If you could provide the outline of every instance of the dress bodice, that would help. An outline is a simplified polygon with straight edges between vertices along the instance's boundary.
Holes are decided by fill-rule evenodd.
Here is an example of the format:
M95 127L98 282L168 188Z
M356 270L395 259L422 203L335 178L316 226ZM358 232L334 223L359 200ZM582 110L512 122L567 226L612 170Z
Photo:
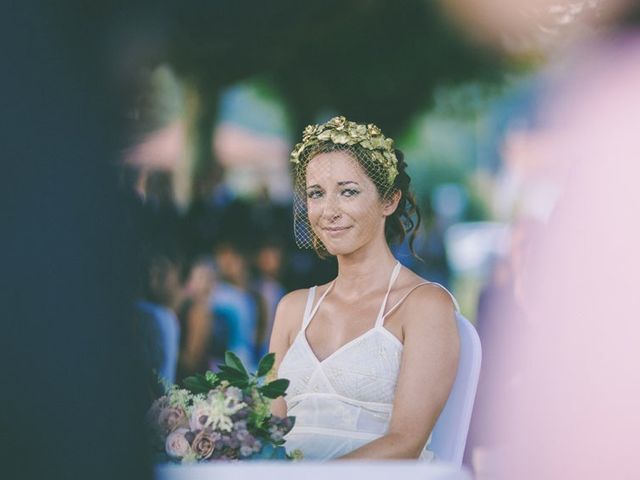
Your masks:
M324 460L341 456L385 434L388 429L402 355L403 345L384 325L385 318L400 305L415 288L428 282L421 283L410 290L401 300L385 313L388 296L401 268L399 261L393 270L385 297L372 328L344 345L322 361L317 358L306 337L307 328L323 300L333 287L333 282L314 306L316 287L310 288L301 328L280 364L278 376L291 380L286 399L288 414L296 417L295 426L287 437L286 448L290 450L299 448L307 459ZM430 460L433 455L427 448L428 441L421 458Z

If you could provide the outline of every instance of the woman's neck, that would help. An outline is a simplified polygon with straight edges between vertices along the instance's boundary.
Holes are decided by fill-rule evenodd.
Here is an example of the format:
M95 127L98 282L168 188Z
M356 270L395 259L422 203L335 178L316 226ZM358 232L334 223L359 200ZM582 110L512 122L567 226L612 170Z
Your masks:
M376 251L362 252L355 252L349 255L343 256L338 256L338 275L335 282L335 289L340 292L343 296L357 298L365 294L382 288L386 289L388 284L391 273L397 262L393 256L386 242L383 249L376 249Z

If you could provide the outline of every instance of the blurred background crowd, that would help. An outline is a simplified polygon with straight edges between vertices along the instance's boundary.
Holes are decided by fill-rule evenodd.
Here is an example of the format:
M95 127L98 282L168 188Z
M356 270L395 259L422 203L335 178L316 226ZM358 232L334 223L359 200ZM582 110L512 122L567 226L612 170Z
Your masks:
M535 355L516 363L514 353L531 352L521 341L556 329L541 312L523 313L534 299L551 306L557 295L540 293L541 277L528 274L544 263L558 293L586 275L564 276L547 259L554 231L576 235L567 251L589 253L581 238L598 238L600 253L625 252L601 268L635 262L627 247L634 235L604 236L577 221L587 212L595 224L617 228L616 217L628 232L635 202L620 187L634 154L633 115L640 106L634 93L638 78L637 5L625 0L500 0L301 2L150 2L138 0L125 7L103 0L90 7L80 2L27 2L6 18L4 32L16 38L10 61L18 75L7 79L8 154L20 159L7 174L14 208L7 231L27 233L8 236L4 252L28 252L7 258L9 313L22 321L8 331L7 365L22 365L4 377L35 399L42 387L25 379L45 368L44 383L68 414L90 419L98 403L108 401L120 415L120 424L106 416L95 428L107 448L127 430L132 443L139 437L135 421L148 399L151 373L172 382L217 366L226 350L232 350L252 369L267 350L276 304L285 293L329 281L336 273L336 263L295 247L288 153L306 124L323 122L335 115L377 124L404 153L423 221L415 246L421 260L411 256L406 244L393 247L398 260L428 280L444 284L459 298L463 314L476 324L483 344L483 368L466 458L479 478L495 478L496 453L505 442L504 405L523 392L523 373ZM25 410L37 413L28 420L56 433L63 425L38 408L39 402L8 398L3 430L18 440L2 450L19 459L30 438L15 421ZM110 448L78 452L63 448L46 453L63 479L78 467L65 459L104 462ZM117 453L128 460L132 478L141 478L143 452L123 454ZM598 151L592 172L599 182L589 183L580 171ZM587 191L616 191L617 196L588 196ZM38 302L33 302L33 279L39 279ZM65 372L74 372L73 380L61 381ZM609 170L602 161L619 162Z
M335 12L325 6L255 6L250 13L238 6L211 6L179 12L161 56L135 72L138 87L129 114L132 140L122 155L122 187L130 196L135 223L143 234L144 277L137 309L144 325L163 324L165 342L156 334L152 365L171 382L215 366L226 349L234 351L250 367L266 352L276 304L286 292L330 281L336 274L335 260L320 261L313 252L295 247L292 214L292 191L288 155L306 123L321 123L337 113L362 122L376 122L406 155L423 219L417 242L418 259L410 255L407 244L393 247L401 262L423 276L453 289L463 299L469 316L475 317L477 292L505 248L506 222L514 209L513 198L496 198L495 191L505 170L499 150L515 113L526 118L531 100L530 70L511 70L503 58L492 56L458 33L440 8L419 1L397 6L389 2L335 4Z

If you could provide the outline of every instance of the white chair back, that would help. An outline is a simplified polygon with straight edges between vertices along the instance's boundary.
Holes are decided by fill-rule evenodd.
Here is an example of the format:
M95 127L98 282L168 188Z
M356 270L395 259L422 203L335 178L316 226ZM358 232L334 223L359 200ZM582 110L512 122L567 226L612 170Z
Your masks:
M455 381L446 404L437 421L432 432L432 437L429 449L433 451L437 460L461 467L468 432L479 378L482 353L479 336L474 326L457 311L456 316L460 340L460 352L459 363Z

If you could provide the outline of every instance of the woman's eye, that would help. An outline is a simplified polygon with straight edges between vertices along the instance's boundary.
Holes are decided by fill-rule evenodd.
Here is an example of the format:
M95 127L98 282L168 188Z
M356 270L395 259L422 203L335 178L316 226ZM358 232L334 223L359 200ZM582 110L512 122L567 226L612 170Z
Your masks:
M319 190L310 190L312 191L308 191L307 194L308 198L312 199L316 199L321 197L322 196L322 192Z
M358 190L354 189L344 189L342 192L343 195L347 197L351 197L356 195L360 192Z

